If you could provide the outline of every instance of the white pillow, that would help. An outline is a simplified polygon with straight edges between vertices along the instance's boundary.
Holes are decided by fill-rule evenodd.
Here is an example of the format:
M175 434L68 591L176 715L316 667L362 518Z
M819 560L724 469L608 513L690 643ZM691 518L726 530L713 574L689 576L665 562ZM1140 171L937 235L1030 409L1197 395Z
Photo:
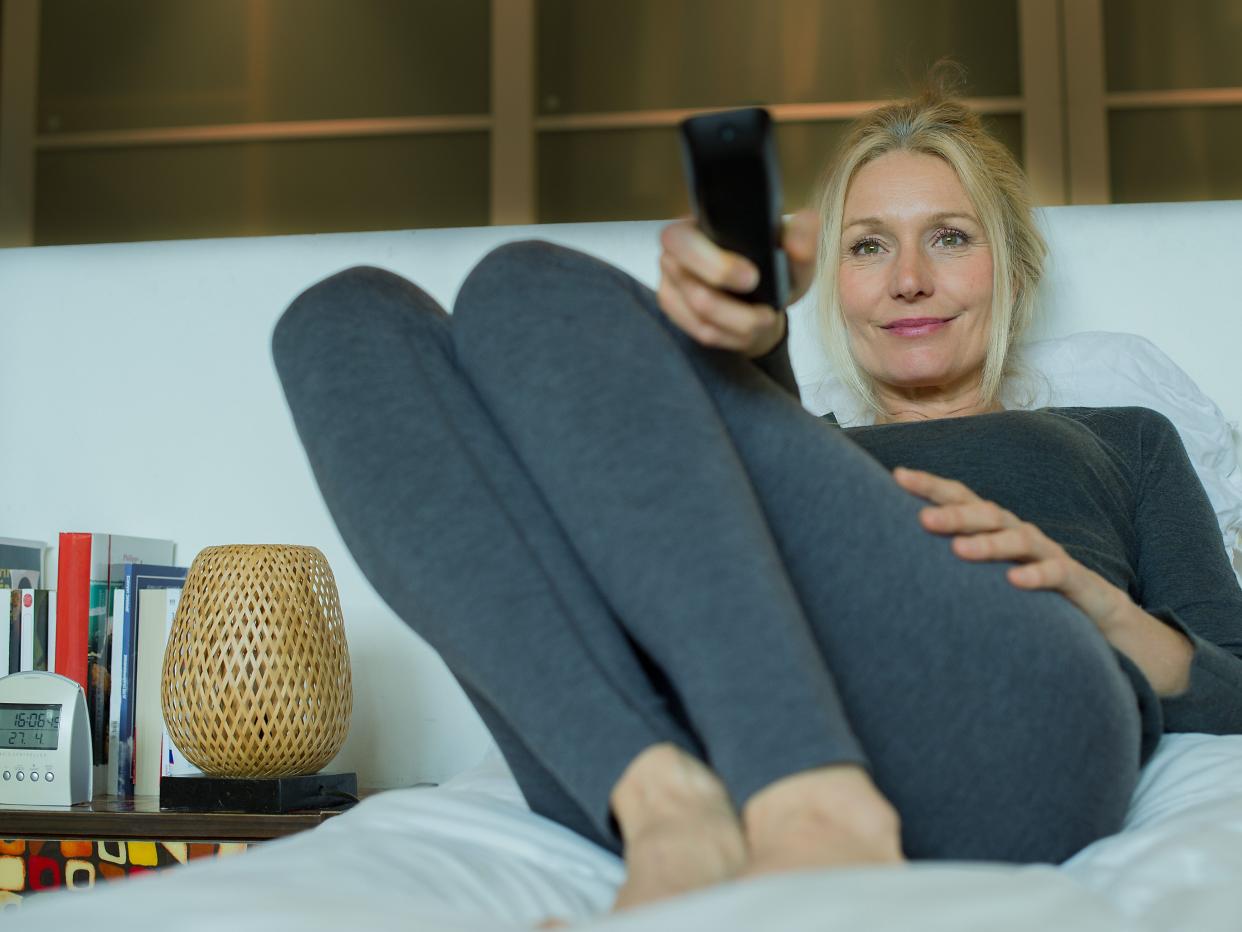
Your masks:
M1236 555L1239 535L1242 530L1242 485L1231 427L1217 405L1203 393L1188 375L1148 339L1129 333L1084 332L1019 346L1021 358L1036 376L1032 383L1017 384L1006 393L1005 406L1011 408L1123 406L1145 406L1166 415L1175 426L1216 513L1226 552ZM837 377L830 375L801 386L804 407L818 416L832 410L844 426L870 422Z

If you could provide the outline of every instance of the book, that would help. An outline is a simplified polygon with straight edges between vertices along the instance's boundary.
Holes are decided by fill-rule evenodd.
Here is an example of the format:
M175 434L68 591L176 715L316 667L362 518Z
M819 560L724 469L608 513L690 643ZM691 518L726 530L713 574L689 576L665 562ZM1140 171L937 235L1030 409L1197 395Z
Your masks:
M165 730L162 710L161 691L164 651L167 639L166 619L172 594L180 591L166 588L149 588L138 592L137 659L133 691L134 703L134 794L139 795L158 795L162 766L163 739Z
M44 542L0 537L0 586L16 589L23 588L33 589L39 585L43 554L45 547Z
M32 594L32 604L30 608L32 616L31 627L31 669L38 671L49 671L51 667L49 651L49 594L47 589L33 589Z
M19 594L19 606L20 650L19 671L31 671L35 669L34 662L35 618L33 589L27 588L22 588L17 590Z
M57 603L57 593L55 589L50 589L47 596L48 606L47 612L48 616L48 631L47 644L48 668L49 672L57 672L55 665L57 633L56 615Z
M0 587L0 677L4 676L11 672L10 667L10 640L9 617L9 606L11 605L12 591L10 587Z
M131 564L126 565L124 571L124 601L117 631L114 636L114 648L121 656L119 687L120 699L117 748L118 758L117 778L113 792L120 796L132 796L134 792L134 754L135 690L137 651L137 636L140 612L139 592L148 589L181 589L189 568L152 564Z
M91 582L89 591L87 658L89 690L87 694L88 715L91 723L92 745L95 769L94 785L102 786L106 777L108 754L107 725L110 691L110 635L112 594L121 585L108 582Z
M119 730L123 675L121 671L124 658L121 644L124 609L125 589L122 585L113 591L113 622L110 667L110 683L108 729L108 749L106 771L105 794L119 794L119 777L121 752ZM126 570L134 564L127 564Z
M108 633L108 622L111 590L122 583L124 562L169 564L173 561L174 543L170 541L99 533L62 532L59 536L57 587L57 650L53 669L82 685L87 698L97 785L103 785L107 775L107 724L110 665Z
M200 769L187 759L172 739L165 722L161 755L161 776L190 776L203 773ZM165 628L166 632L165 645L170 637L182 590L169 590Z
M8 601L4 603L3 612L6 622L3 633L8 643L8 662L7 673L21 672L21 589L10 589Z

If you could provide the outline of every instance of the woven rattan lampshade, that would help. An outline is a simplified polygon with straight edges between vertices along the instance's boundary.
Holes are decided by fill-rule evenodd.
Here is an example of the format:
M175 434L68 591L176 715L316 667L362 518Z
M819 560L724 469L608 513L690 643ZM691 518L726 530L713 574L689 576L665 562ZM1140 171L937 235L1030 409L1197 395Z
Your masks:
M335 755L346 737L352 709L351 673L341 611L333 574L322 552L312 547L278 545L238 545L204 548L191 564L169 636L162 673L163 714L170 737L187 759L208 774L225 777L274 777L315 773Z

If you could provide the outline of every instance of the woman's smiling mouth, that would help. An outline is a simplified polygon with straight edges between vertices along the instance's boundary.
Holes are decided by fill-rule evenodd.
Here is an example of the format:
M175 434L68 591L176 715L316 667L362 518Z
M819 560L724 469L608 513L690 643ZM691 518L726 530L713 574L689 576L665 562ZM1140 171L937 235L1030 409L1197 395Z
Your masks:
M940 330L957 317L944 318L920 317L918 318L909 318L897 320L881 327L885 331L898 336L909 337L923 336Z

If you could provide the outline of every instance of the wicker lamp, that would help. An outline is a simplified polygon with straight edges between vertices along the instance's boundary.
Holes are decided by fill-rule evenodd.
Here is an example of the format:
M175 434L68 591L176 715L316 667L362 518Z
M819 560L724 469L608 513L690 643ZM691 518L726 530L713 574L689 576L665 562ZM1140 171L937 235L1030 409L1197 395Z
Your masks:
M341 611L333 574L322 552L312 547L277 545L238 545L204 548L191 564L168 640L162 672L162 706L168 734L187 759L210 776L236 781L249 778L249 798L234 784L206 792L201 778L164 778L161 782L161 806L180 803L179 808L241 808L253 811L281 811L294 807L289 787L299 785L292 778L315 773L337 754L346 737L352 710L351 674ZM301 785L312 796L326 788L322 776ZM336 780L330 790L350 785ZM167 801L171 787L177 800ZM187 798L181 790L192 785Z

